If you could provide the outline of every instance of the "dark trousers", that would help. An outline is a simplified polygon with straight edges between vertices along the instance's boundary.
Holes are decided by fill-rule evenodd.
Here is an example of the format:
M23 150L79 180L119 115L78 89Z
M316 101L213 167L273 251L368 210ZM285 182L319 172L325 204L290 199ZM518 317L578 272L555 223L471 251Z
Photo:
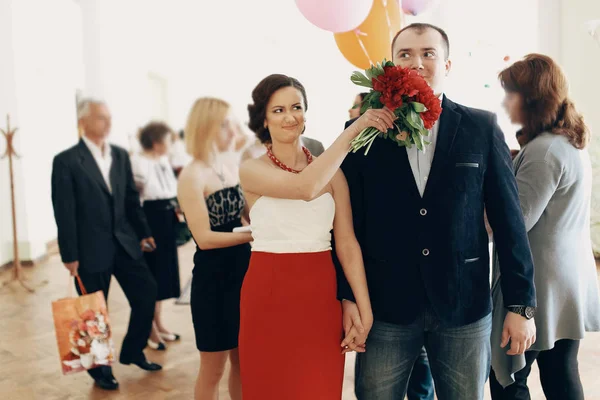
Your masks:
M422 348L421 353L417 359L413 367L409 381L407 393L408 400L434 400L434 384L427 355L425 348Z
M151 332L157 293L157 285L146 264L144 258L137 260L133 259L119 246L113 265L108 270L101 272L89 273L85 271L85 266L80 266L79 275L88 294L101 290L107 300L112 276L114 275L124 292L131 307L131 314L128 329L121 348L120 361L127 363L140 360L144 357L143 351ZM106 374L111 370L103 367L88 371L93 378L97 378L99 373ZM81 294L78 286L75 282L78 293Z
M580 340L561 340L556 342L553 349L545 351L529 351L525 353L526 361L526 366L515 374L515 382L509 386L503 389L496 379L493 370L490 376L490 382L491 396L493 400L531 400L527 384L527 380L530 373L532 364L537 360L540 373L540 381L547 400L584 400L584 395L578 369L578 353Z

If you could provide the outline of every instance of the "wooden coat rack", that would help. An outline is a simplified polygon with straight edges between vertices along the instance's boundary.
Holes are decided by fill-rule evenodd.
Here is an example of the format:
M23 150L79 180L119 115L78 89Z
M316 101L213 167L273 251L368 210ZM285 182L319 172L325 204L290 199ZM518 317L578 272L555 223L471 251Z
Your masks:
M22 274L22 267L19 256L17 230L15 193L14 186L14 180L13 157L17 159L21 157L16 152L14 148L14 136L18 128L11 129L10 122L10 116L7 114L7 126L6 131L1 129L0 131L4 136L6 140L6 150L4 155L0 159L8 158L9 163L10 185L11 197L12 219L13 247L13 277L2 283L0 287L3 287L12 283L17 282L21 284L24 288L30 292L36 291L28 285Z

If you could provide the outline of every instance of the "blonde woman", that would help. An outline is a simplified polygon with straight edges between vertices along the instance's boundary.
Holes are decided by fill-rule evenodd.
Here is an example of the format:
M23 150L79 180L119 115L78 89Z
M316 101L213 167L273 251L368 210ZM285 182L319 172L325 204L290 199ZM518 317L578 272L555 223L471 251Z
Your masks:
M232 233L233 229L242 225L242 217L246 209L246 203L239 184L237 160L226 156L233 146L235 133L233 127L235 123L230 114L230 106L225 101L214 98L199 98L190 111L185 132L186 148L194 160L181 171L178 184L178 198L197 247L195 255L191 294L191 306L197 347L200 352L201 363L195 389L195 400L217 399L219 386L228 358L231 363L229 382L230 397L234 400L242 399L239 367L238 344L240 293L243 279L249 264L251 233Z

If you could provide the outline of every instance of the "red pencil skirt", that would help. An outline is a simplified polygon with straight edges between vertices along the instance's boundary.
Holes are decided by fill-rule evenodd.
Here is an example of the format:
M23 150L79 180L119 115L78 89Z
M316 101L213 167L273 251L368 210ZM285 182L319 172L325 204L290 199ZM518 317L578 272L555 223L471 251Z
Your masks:
M259 252L252 252L249 268L243 283L241 297L239 346L243 400L341 400L345 357L341 353L341 343L343 336L341 304L336 298L336 277L330 251L316 253L295 253L279 254Z

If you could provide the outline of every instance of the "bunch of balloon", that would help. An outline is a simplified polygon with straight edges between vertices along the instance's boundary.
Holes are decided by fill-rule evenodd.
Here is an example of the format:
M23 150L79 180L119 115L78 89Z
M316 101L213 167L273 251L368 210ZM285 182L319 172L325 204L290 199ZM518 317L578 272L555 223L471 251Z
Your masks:
M402 27L404 23L404 16L397 0L374 0L367 18L357 27L348 31L334 34L336 44L343 56L352 64L361 69L368 69L372 65L385 59L391 60L391 43L395 35Z
M360 25L367 18L375 0L295 0L296 5L305 18L314 25L324 30L334 33L349 31L354 29Z

